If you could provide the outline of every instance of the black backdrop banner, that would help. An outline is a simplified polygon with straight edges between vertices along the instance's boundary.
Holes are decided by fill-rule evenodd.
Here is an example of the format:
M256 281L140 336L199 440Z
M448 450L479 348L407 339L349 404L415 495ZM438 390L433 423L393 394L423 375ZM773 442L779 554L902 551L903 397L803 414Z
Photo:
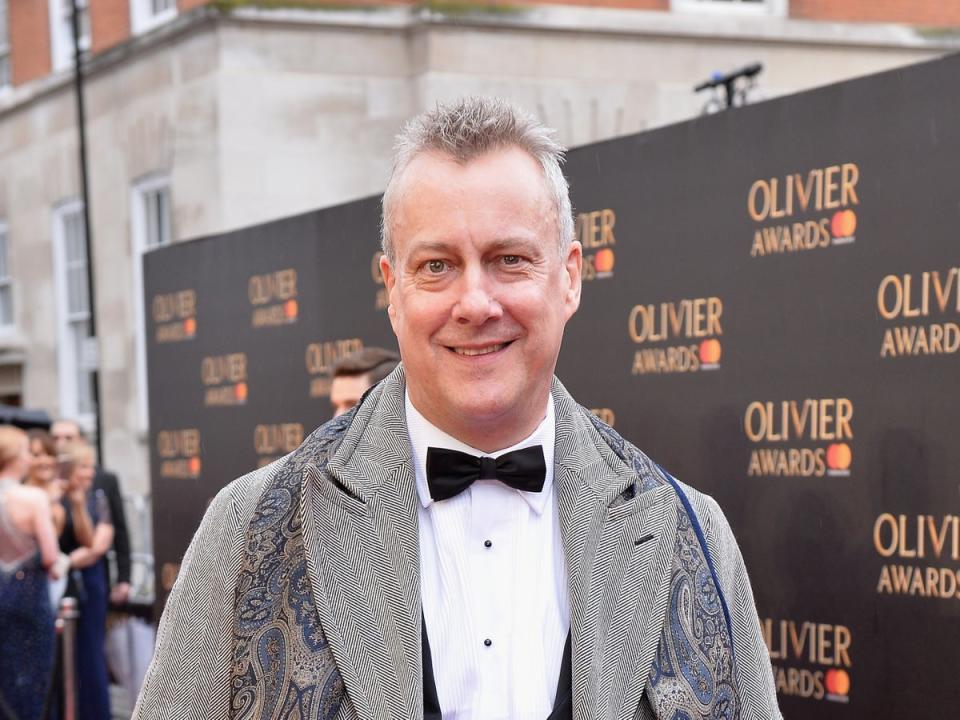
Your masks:
M576 398L682 479L717 498L729 517L750 570L782 708L790 718L936 717L952 714L960 656L953 624L960 618L960 412L957 408L960 348L960 181L960 94L948 91L960 75L960 55L574 150L567 165L586 262L582 308L568 326L557 374ZM330 417L328 370L336 359L368 344L395 347L377 267L379 198L373 198L151 252L145 259L152 476L158 603L163 606L180 559L210 500L228 481L295 448L306 434Z

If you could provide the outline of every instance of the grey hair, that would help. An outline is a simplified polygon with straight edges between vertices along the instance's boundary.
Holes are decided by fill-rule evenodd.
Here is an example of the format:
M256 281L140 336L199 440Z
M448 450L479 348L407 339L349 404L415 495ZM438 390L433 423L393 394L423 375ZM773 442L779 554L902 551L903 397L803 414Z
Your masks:
M514 146L526 151L542 168L547 189L557 214L558 244L562 252L575 236L568 184L560 166L564 159L565 148L554 139L555 131L542 124L537 118L500 99L484 97L469 97L448 105L437 105L434 110L423 113L408 122L396 139L394 162L382 200L381 247L388 259L393 261L393 245L390 235L400 179L407 167L416 156L425 152L436 151L449 156L462 164L493 150Z

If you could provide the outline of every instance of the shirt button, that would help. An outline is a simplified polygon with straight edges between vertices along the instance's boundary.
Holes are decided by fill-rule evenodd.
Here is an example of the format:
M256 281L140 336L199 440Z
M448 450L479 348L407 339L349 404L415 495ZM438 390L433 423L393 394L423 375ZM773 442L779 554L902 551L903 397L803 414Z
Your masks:
M484 640L484 644L486 647L490 647L492 644L492 640L488 638Z
M492 546L492 541L488 539L484 541L484 547L487 548L491 548Z

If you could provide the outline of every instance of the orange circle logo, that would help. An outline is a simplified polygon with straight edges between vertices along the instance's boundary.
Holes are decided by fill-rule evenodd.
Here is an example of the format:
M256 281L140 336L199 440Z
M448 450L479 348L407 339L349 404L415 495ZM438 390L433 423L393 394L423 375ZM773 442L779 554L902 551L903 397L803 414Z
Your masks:
M241 382L236 384L235 389L235 396L237 400L241 401L245 401L248 396L248 387L245 382Z
M835 695L844 696L848 695L850 688L850 679L849 675L844 669L832 668L825 673L825 685L828 693Z
M722 350L719 340L715 339L707 339L700 344L699 351L699 357L702 364L716 364L720 361Z
M852 451L849 445L845 443L834 443L828 447L826 456L827 464L830 469L841 470L848 470L852 461Z
M594 257L594 264L595 268L598 273L607 273L613 270L615 262L615 256L613 251L608 248L604 248L596 253Z
M833 215L831 222L831 230L834 237L850 237L854 235L857 225L857 218L855 212L850 209L838 211Z
M200 474L201 466L201 462L199 457L194 456L189 459L189 468L190 474L195 476Z
M298 305L297 300L291 299L286 301L284 305L284 311L286 318L291 320L296 318L298 314Z
M183 322L184 331L187 336L191 336L195 335L196 331L196 319L192 317L186 318Z

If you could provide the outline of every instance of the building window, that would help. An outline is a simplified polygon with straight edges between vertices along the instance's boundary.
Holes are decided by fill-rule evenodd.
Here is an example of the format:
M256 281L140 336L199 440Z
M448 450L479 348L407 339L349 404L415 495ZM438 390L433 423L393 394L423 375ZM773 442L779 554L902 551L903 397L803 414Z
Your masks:
M134 184L131 199L131 215L133 274L133 289L137 351L137 378L139 389L140 404L138 409L140 429L145 431L149 428L147 394L146 338L143 275L143 256L152 249L166 245L172 241L170 177L163 175L153 175Z
M137 34L146 32L174 18L177 13L176 0L131 0L131 20L133 32Z
M10 61L9 27L8 24L8 4L7 0L0 0L0 88L3 88L11 84Z
M787 0L672 0L672 7L675 11L697 13L731 13L765 15L786 16Z
M72 17L72 0L49 0L49 13L51 28L51 47L52 63L54 71L59 71L71 66L74 60L74 47ZM89 0L76 0L79 15L80 43L81 51L88 51L90 47L90 39Z
M0 329L8 329L14 325L13 308L13 281L9 268L9 252L8 231L5 223L0 222Z
M83 216L83 204L79 201L71 201L54 210L54 245L59 327L58 360L60 380L60 415L76 418L86 427L91 427L94 410L93 379L94 352L89 342L90 316L88 289L86 240Z

